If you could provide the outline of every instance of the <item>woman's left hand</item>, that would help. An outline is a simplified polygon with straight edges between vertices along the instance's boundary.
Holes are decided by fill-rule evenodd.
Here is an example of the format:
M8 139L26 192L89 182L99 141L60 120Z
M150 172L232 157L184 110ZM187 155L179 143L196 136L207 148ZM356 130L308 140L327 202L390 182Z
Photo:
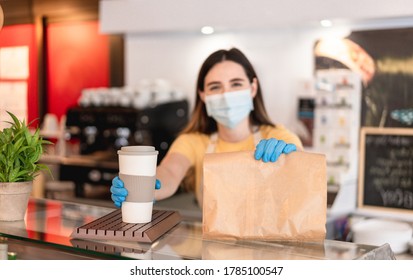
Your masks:
M271 139L264 139L260 141L256 148L254 156L256 160L261 160L261 158L263 162L269 162L269 161L273 162L277 161L277 160L282 153L287 154L297 150L295 145L294 144L290 144L284 143L286 142L282 140L278 140L274 138L269 138Z

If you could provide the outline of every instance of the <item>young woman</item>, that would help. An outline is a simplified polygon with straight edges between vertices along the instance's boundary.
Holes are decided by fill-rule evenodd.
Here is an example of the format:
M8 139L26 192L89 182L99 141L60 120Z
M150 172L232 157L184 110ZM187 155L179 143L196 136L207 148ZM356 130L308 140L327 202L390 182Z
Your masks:
M171 196L176 192L182 181L190 170L194 171L195 181L191 186L191 190L195 192L198 203L202 206L202 190L201 186L202 164L205 153L214 153L255 150L254 159L266 162L275 162L282 153L287 154L297 149L302 149L302 144L298 137L279 124L273 125L266 112L258 79L254 69L244 54L236 48L228 50L219 50L211 54L202 65L198 76L195 107L192 117L187 126L172 144L167 154L157 168L157 175L155 199L160 200ZM120 207L127 195L127 191L123 186L123 182L117 177L113 179L111 190L114 205Z

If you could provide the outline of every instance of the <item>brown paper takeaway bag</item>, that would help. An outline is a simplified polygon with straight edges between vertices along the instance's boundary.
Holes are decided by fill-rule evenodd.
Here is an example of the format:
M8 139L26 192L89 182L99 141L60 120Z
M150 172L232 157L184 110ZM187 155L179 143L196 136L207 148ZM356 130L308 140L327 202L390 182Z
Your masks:
M204 160L203 181L203 238L208 239L234 239L300 241L321 241L325 238L326 230L327 193L326 160L324 155L297 151L288 155L282 154L275 163L270 162L266 163L254 159L253 152L238 152L206 154Z

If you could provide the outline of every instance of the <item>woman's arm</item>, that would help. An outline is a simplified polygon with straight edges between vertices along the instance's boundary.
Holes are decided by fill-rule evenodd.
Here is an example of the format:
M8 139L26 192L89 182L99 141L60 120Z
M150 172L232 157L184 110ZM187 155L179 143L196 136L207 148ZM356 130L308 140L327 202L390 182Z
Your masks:
M178 153L168 153L163 159L160 164L157 168L157 172L156 177L161 183L161 188L155 191L155 200L161 200L167 198L173 195L177 190L187 172L191 165L189 160L184 156Z

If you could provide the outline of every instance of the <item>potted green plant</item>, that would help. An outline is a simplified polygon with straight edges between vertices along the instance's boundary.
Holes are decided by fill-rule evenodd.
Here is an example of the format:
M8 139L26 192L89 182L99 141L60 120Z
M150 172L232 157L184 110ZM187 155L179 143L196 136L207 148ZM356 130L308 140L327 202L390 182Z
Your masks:
M0 131L0 220L5 221L14 221L24 219L25 212L27 208L29 198L32 191L34 178L38 175L41 170L49 170L46 165L39 163L40 158L44 150L44 145L52 143L41 138L39 127L32 133L29 127L31 123L26 124L24 120L20 121L13 113L7 112L13 121L8 122L11 126Z

